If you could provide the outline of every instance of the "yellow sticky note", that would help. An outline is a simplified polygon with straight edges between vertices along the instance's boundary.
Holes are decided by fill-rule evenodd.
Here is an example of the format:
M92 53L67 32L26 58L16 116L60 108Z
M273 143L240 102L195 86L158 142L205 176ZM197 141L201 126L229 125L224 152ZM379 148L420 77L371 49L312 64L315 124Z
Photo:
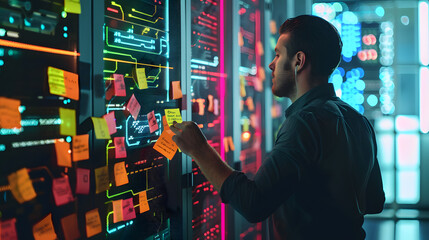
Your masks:
M59 113L61 121L60 130L60 134L63 135L75 136L76 134L76 115L75 110L62 108L59 108Z
M178 108L174 108L176 109L165 109L165 114L167 122L169 126L173 124L173 121L177 121L175 122L180 123L183 121L181 115L180 109Z
M12 173L8 176L8 180L11 188L12 193L18 202L21 203L34 199L36 197L36 193L34 189L33 185L26 168L22 168L16 172Z
M72 142L72 146L73 150L72 153L74 163L76 161L86 160L89 159L89 135L87 134L83 134L85 135L78 135L73 137Z
M64 0L64 11L68 12L69 13L81 14L81 9L80 0Z
M58 166L67 167L72 167L71 160L71 155L70 144L67 142L56 140L55 143L55 147L57 160L57 164Z
M113 222L115 223L119 222L123 220L122 207L122 199L119 200L113 201L112 200L113 210Z
M240 93L241 97L245 97L246 95L246 88L245 90L246 81L244 76L240 75Z
M77 74L56 68L52 67L48 67L48 80L50 92L51 94L58 95L70 98L74 100L79 100L79 91L78 74Z
M114 170L115 180L116 186L120 186L128 183L129 182L125 166L125 162L119 162L114 165Z
M139 193L139 203L140 213L143 213L150 210L147 198L147 192L145 191L143 191Z
M101 233L102 229L101 222L99 214L98 209L93 209L93 210L86 212L85 216L86 222L86 230L87 238L89 238L97 234Z
M112 137L110 137L108 125L105 119L103 118L91 117L91 118L93 122L94 129L96 138L99 139L109 139Z
M178 148L178 147L174 141L172 140L172 136L174 136L174 134L169 128L168 130L164 130L161 135L158 139L153 148L154 149L166 157L171 160L174 156Z
M16 128L21 128L21 115L19 111L20 104L20 100L13 99L2 97L0 97L0 128L5 128L9 129Z
M178 99L182 98L183 95L182 94L180 83L180 81L172 81L172 89L171 87L172 95L172 99Z
M51 214L50 214L47 216L42 220L38 223L33 226L33 235L35 239L36 240L53 240L57 239L57 235L56 234L53 226Z
M102 166L104 167L96 168L95 170L95 174L96 190L96 194L103 192L109 189L109 181L110 183L108 167L106 166Z
M137 81L139 90L140 89L146 89L148 88L147 79L145 71L145 68L136 68L134 69L135 73L135 77Z

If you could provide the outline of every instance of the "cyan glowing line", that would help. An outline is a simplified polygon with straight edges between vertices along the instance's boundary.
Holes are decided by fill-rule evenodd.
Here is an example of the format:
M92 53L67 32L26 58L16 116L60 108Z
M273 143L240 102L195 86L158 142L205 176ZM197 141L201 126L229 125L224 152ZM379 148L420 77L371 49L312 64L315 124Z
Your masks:
M216 55L213 59L213 62L204 61L204 60L195 59L191 59L191 63L194 63L202 65L206 65L212 67L217 67L219 64L219 59Z
M420 61L422 65L427 66L429 65L429 14L428 3L425 1L420 1L419 4L419 33Z
M193 64L191 64L191 68L199 68L199 65Z
M207 80L207 77L200 76L196 76L192 75L191 78L192 79L203 80Z
M127 137L125 139L127 143L128 146L134 146L140 144L140 141L135 142L137 143L131 144L128 140L128 129L129 128L125 127L125 134ZM128 117L126 121L126 125L128 125L128 122L131 117L132 119L131 115L129 116Z

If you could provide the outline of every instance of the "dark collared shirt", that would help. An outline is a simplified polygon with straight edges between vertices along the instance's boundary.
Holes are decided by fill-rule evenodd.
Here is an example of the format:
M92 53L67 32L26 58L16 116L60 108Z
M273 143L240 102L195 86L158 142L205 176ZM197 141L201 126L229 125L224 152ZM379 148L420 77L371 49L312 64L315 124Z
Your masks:
M231 205L250 222L258 222L270 217L270 234L272 239L365 239L365 232L362 227L364 214L382 212L385 199L377 156L376 141L374 131L369 120L336 96L332 84L324 84L309 91L293 103L286 111L286 119L280 129L273 149L258 171L254 179L250 180L241 172L233 172L224 182L221 189L222 201Z

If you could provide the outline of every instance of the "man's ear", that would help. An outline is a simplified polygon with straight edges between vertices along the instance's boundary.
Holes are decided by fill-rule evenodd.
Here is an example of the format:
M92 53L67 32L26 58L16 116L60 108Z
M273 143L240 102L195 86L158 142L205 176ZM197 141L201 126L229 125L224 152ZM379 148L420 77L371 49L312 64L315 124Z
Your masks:
M306 56L304 52L302 51L298 51L295 56L296 63L295 66L296 66L298 71L302 69L303 69L304 66L306 61Z

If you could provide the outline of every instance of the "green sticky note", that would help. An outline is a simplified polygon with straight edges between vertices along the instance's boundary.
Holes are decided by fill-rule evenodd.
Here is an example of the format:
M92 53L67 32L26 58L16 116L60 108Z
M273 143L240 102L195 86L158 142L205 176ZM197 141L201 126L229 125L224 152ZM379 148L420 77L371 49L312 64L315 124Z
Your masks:
M112 138L110 136L109 129L107 123L107 121L103 118L91 117L91 118L93 122L94 129L96 138L99 139L108 139Z
M183 121L181 115L179 107L174 109L165 109L165 112L166 120L169 126L173 124L173 121L177 121L175 122L180 123Z
M146 89L148 88L147 79L145 71L145 68L136 68L135 71L136 79L137 77L138 87L140 89Z
M81 9L80 0L64 0L64 11L68 13L82 14L81 13Z
M75 110L62 108L59 108L59 113L61 121L60 128L60 134L62 135L75 136L76 134L76 115Z

